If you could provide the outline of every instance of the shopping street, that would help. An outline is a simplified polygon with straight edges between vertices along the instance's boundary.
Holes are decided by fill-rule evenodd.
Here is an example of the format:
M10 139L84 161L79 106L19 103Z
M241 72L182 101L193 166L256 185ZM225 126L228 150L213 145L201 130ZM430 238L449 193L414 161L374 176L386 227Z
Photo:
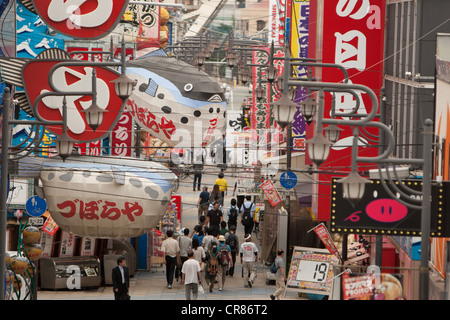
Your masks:
M270 296L275 290L275 281L266 284L266 275L270 267L257 264L257 277L252 288L245 288L242 276L242 266L237 260L234 277L227 277L223 291L219 291L218 284L215 284L212 294L206 289L204 294L198 294L198 300L270 300ZM148 271L138 271L130 280L130 286L129 293L132 300L185 300L185 288L180 282L174 281L172 289L167 289L165 266ZM112 286L101 286L97 288L83 288L79 290L39 290L37 296L37 300L114 300ZM197 221L197 210L196 206L199 192L192 190L192 178L187 178L181 182L178 194L182 194L183 207L181 220L182 226L192 230ZM202 185L212 186L217 176L218 169L206 169L202 179ZM229 185L233 186L236 178L232 177L231 170L225 170L225 178ZM296 292L287 292L284 299L291 300L307 299L298 296ZM225 211L233 197L233 188L230 187L224 203ZM243 242L244 231L243 226L239 225L237 231L239 243ZM254 235L253 240L261 251L261 245Z

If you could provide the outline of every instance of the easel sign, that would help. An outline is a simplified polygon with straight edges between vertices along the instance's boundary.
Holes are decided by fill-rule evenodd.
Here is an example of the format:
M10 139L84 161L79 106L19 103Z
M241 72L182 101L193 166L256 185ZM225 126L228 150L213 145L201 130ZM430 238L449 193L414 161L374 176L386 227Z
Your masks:
M293 254L290 266L287 282L286 291L292 291L324 295L330 295L333 281L333 265L337 263L338 259L335 254L331 254L327 249L323 249L303 247L294 247Z

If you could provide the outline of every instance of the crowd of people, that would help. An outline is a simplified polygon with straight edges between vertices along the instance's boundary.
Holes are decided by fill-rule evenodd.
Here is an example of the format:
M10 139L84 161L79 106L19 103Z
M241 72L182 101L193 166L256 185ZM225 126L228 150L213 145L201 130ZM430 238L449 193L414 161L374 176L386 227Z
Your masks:
M248 195L239 209L235 198L231 199L230 204L224 215L223 207L228 185L221 172L212 190L208 193L208 188L204 186L199 196L197 204L198 212L198 223L191 232L188 228L184 228L181 235L175 235L172 229L166 232L167 237L162 243L161 249L165 257L167 288L171 289L175 279L185 286L185 295L187 300L197 300L199 290L206 289L212 293L217 282L219 292L223 290L227 277L234 277L236 261L238 257L242 266L244 287L251 288L256 278L256 263L258 259L258 249L251 236L253 230L256 207ZM281 259L275 260L279 266L277 273L277 291L271 296L272 300L279 297L284 288L285 277ZM239 222L244 226L244 242L240 244L236 232ZM120 283L119 269L123 274L123 269L119 268L123 264L122 260L115 271L116 283ZM119 289L115 290L117 300L124 290L118 285Z
M240 258L240 262L243 266L244 286L251 288L256 276L256 269L255 264L258 259L258 248L252 241L251 234L253 227L256 208L255 204L251 202L251 198L247 197L242 206L238 208L236 198L231 199L230 206L224 211L224 199L227 194L228 185L221 171L210 193L207 187L203 186L197 202L198 214L198 223L191 232L189 229L185 228L182 235L175 240L171 231L167 232L167 238L163 243L161 248L166 258L166 266L167 288L172 288L173 279L179 276L186 289L186 300L197 299L199 287L213 292L216 283L219 291L223 290L227 277L233 277L237 258ZM240 244L236 231L239 223L243 224L245 230L244 243ZM173 254L177 250L179 258L178 263ZM197 180L195 187L199 190L198 182Z

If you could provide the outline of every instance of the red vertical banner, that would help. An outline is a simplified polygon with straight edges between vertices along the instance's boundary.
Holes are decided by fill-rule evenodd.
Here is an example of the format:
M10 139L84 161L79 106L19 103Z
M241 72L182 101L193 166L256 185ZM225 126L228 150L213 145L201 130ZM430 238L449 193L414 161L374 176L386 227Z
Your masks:
M359 1L349 2L345 0L327 0L323 7L322 52L322 62L342 65L349 73L349 83L367 86L379 97L383 77L385 0ZM319 171L328 173L319 175L320 183L314 193L313 208L319 221L329 221L330 215L331 177L337 172L342 173L349 172L351 164L352 131L347 125L342 132L338 141L333 145L327 161L322 164ZM372 157L378 155L378 130L367 128L360 131L359 156ZM335 96L335 112L350 112L356 105L356 100L352 94L339 92ZM343 72L337 68L322 68L322 82L342 83L344 79ZM360 102L358 114L363 115L370 112L373 106L369 96L363 92L357 92ZM332 103L332 93L325 93L325 104L324 117L329 119ZM373 164L363 164L359 164L361 170L367 170L373 168Z
M269 201L272 206L274 207L278 204L282 202L282 200L276 188L273 184L271 180L267 180L261 184L260 187Z
M133 122L131 114L128 112L123 112L120 117L117 123L112 132L111 139L111 156L127 157L131 157L132 137L132 122Z

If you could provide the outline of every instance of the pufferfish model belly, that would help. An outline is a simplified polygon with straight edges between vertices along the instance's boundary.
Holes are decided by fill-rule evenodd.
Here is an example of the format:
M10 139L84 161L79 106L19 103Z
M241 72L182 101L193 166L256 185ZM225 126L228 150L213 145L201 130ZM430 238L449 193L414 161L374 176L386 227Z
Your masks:
M206 74L198 71L194 68L177 60L164 57L150 57L162 62L173 62L172 65L150 64L148 58L127 64L127 76L137 80L137 84L133 93L127 103L127 109L142 128L171 146L180 146L188 148L196 146L205 146L216 139L221 138L226 116L226 105L221 87Z

